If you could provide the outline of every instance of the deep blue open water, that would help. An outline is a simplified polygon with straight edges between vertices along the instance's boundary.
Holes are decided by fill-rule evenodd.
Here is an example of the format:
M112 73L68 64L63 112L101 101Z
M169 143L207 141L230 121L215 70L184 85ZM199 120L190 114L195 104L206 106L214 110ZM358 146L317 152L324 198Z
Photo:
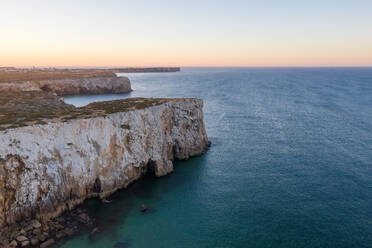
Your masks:
M162 178L146 177L114 195L110 204L102 204L95 200L89 200L83 205L96 220L102 232L94 237L85 233L63 244L65 248L80 247L123 247L134 248L163 247L181 248L214 247L286 247L372 247L372 68L185 68L179 73L129 74L134 91L124 95L82 96L65 98L68 103L83 105L93 101L130 97L198 97L204 100L204 115L208 135L213 144L205 155L185 161L177 162L174 173ZM144 203L151 208L147 214L139 213L139 206Z

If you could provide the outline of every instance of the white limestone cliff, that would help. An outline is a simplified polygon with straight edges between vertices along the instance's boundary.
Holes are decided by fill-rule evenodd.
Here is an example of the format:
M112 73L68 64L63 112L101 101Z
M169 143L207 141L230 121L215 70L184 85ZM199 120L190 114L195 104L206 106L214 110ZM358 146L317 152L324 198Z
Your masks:
M203 102L199 99L170 99L157 105L85 119L81 118L73 119L66 122L52 122L42 125L34 125L0 131L0 226L13 223L26 217L48 219L74 207L90 197L105 197L119 189L138 179L144 174L151 170L158 176L163 176L173 171L173 160L178 159L183 159L202 154L207 148L209 144L203 120Z

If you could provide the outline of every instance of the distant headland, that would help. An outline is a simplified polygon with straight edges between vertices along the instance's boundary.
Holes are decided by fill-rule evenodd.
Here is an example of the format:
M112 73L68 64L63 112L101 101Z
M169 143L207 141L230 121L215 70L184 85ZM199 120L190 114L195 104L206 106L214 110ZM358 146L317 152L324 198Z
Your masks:
M117 73L139 73L156 72L178 72L181 70L180 67L146 67L142 68L136 67L131 67L129 68L120 68L110 69L113 71Z
M57 68L26 68L4 67L0 67L0 92L42 91L52 92L58 95L96 94L114 94L127 93L132 90L130 80L124 76L117 76L116 73L122 73L171 72L176 72L180 71L180 67L156 67L138 68L134 67L128 68L108 68L104 69L98 68L91 69L71 68L67 69Z

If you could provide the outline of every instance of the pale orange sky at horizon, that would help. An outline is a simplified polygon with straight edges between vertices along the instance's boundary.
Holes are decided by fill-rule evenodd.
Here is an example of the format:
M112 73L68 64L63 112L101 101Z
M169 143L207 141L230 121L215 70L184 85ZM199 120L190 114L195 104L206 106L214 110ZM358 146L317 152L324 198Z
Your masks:
M227 4L223 1L192 1L175 3L171 1L139 1L135 2L112 0L104 3L100 1L72 1L54 2L39 0L31 1L11 1L5 0L0 3L0 66L372 66L372 14L372 3L368 1L338 1L336 5L333 1L268 1L272 4L263 4L259 1L247 1L235 0Z

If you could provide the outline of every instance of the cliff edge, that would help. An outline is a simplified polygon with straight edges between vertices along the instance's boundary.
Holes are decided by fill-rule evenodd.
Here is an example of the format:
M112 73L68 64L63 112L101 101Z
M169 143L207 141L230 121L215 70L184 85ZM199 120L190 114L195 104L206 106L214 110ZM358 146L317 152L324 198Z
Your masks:
M59 215L64 211L73 208L88 198L93 197L103 198L136 180L146 173L151 172L158 176L163 176L173 171L173 160L184 159L204 153L209 144L203 120L203 102L199 99L154 99L132 98L123 100L93 103L85 107L75 108L69 105L57 104L53 111L56 116L48 116L48 112L38 115L37 120L31 120L16 127L4 126L0 134L0 226L8 225L20 220L36 218L43 221ZM34 97L41 93L34 92Z
M6 70L0 71L0 92L44 91L56 93L58 95L94 94L109 94L127 93L132 90L130 80L126 77L118 77L112 70L84 69L68 69L64 70L60 69L16 69L14 70Z
M130 80L126 77L104 77L100 78L98 77L86 78L64 79L52 79L37 81L12 82L4 83L0 83L0 92L11 92L34 91L41 91L52 92L60 96L67 95L101 94L112 94L127 93L132 91L131 86Z

